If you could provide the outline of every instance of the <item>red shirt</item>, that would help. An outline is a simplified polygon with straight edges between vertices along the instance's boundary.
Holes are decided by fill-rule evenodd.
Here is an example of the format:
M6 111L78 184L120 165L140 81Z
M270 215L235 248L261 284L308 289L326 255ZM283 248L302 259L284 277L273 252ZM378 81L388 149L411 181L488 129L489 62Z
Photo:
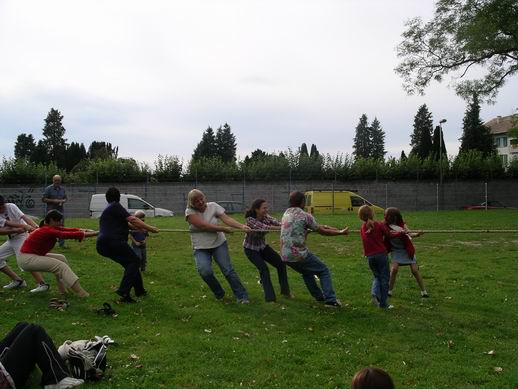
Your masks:
M32 232L24 242L20 250L23 253L34 254L42 256L46 255L55 245L57 239L72 239L83 240L85 233L79 229L75 228L54 227L49 225L45 225Z
M384 223L374 221L374 227L369 231L366 223L363 224L360 231L364 249L364 256L371 256L382 253L387 253L386 247L384 243L384 236L388 237L397 237L405 233L391 232L387 225Z

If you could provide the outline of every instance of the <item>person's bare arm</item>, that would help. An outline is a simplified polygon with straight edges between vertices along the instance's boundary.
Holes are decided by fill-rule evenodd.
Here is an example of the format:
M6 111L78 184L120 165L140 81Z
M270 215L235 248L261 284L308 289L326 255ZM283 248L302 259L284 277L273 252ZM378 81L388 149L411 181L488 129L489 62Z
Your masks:
M132 215L131 215L126 219L128 223L129 223L136 227L138 229L144 230L155 233L159 232L159 230L157 227L149 225L138 218Z
M4 227L0 228L0 235L5 235L12 234L21 233L25 231L25 229L21 228L7 227Z
M231 227L239 229L245 231L243 232L247 232L251 231L250 227L239 222L234 219L225 213L224 213L219 216L220 220L227 225Z
M349 231L349 230L348 226L343 229L337 229L337 228L324 225L320 225L317 231L320 235L331 236L344 235L348 235Z
M21 229L23 233L23 231L31 232L32 231L36 228L39 228L36 226L35 228L33 225L20 223L16 223L9 220L5 220L5 226L17 229Z
M220 232L231 233L232 229L228 226L212 224L207 222L200 216L196 214L187 215L186 219L188 223L200 230L208 232Z
M23 220L29 225L33 227L35 229L39 227L31 218L26 215L24 215L20 218Z

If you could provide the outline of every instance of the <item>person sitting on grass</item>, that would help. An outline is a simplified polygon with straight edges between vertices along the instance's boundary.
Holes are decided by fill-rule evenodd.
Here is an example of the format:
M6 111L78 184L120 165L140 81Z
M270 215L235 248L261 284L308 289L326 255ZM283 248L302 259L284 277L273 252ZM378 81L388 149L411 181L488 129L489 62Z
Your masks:
M225 233L233 233L232 228L240 229L244 232L249 232L251 228L240 223L226 214L225 209L215 202L207 202L204 193L194 188L188 194L185 218L189 225L190 235L194 252L195 265L198 272L218 300L222 300L225 294L224 290L214 274L212 266L212 258L216 262L227 280L239 304L249 304L248 293L232 265L226 240ZM220 220L227 226L219 225Z
M22 244L27 237L29 232L39 227L33 220L22 212L16 204L6 202L3 196L0 195L0 227L7 227L22 228L23 231L16 233L9 233L7 241L0 246L0 270L13 280L2 288L7 289L16 289L23 288L27 286L26 282L17 275L7 264L6 259L12 255L18 257ZM31 273L38 284L36 288L30 290L31 293L38 293L48 291L49 287L45 282L40 273L36 272Z
M267 231L261 232L250 232L246 234L243 244L245 254L250 261L256 266L260 274L260 279L264 292L265 301L270 302L276 301L276 296L270 276L269 270L267 264L269 264L276 268L278 276L281 292L286 297L291 297L288 281L286 265L282 260L279 254L266 243L265 238ZM245 213L246 225L253 230L280 230L280 223L268 214L268 203L263 199L256 199Z
M394 307L388 304L389 276L389 268L387 250L385 245L384 238L401 237L406 233L406 230L399 232L390 230L385 223L374 221L374 211L367 205L362 205L358 211L358 216L363 222L360 232L364 250L364 254L367 260L374 277L371 290L372 300L374 304L384 309L391 309Z
M59 239L75 239L80 241L86 237L92 237L97 235L97 232L75 228L68 228L62 227L62 214L56 210L52 210L47 213L41 227L32 232L24 242L17 260L19 267L26 271L39 272L49 272L54 274L56 278L59 290L62 295L66 294L67 287L71 289L80 297L87 297L90 295L81 287L78 276L71 269L65 256L61 254L50 253Z
M0 342L0 389L23 389L36 364L41 371L41 386L45 389L67 389L74 388L84 383L83 380L70 377L67 369L51 338L41 326L20 321Z
M282 260L291 268L301 274L304 281L311 295L318 301L324 301L326 306L337 307L341 307L341 302L337 299L332 284L331 274L328 268L320 259L306 248L306 239L308 232L313 231L325 236L348 235L348 227L340 229L323 225L319 225L313 216L303 210L305 203L305 197L303 193L298 191L290 193L289 200L290 207L285 212L281 221L281 233L280 237L281 255ZM316 284L315 275L320 279L321 288Z
M426 290L423 279L420 273L419 268L416 262L415 249L410 238L422 236L423 232L419 231L414 233L404 235L400 237L392 237L387 241L391 251L391 265L389 285L389 289L388 293L391 297L395 283L399 266L410 266L410 270L417 282L421 290L421 297L428 298L429 296ZM396 208L390 207L385 210L385 224L393 231L398 231L409 230L402 216L400 210Z
M140 259L140 269L143 273L146 269L147 261L147 255L146 244L147 238L149 234L146 230L135 229L131 229L130 232L129 237L131 241L131 246L133 250ZM134 216L142 221L146 220L145 219L145 212L140 210L139 210L134 213Z
M376 367L367 367L356 373L352 380L351 389L396 389L392 379L388 373L381 369Z
M124 269L124 273L118 289L116 292L120 297L119 302L124 303L132 303L137 302L129 295L133 287L136 297L142 297L148 294L144 287L142 276L140 270L140 260L128 244L128 236L130 227L129 222L132 228L144 230L155 233L160 232L158 228L147 224L129 213L120 203L120 191L114 187L110 187L106 193L106 199L108 204L102 213L99 222L100 227L96 245L97 252L101 255L110 259L120 264Z

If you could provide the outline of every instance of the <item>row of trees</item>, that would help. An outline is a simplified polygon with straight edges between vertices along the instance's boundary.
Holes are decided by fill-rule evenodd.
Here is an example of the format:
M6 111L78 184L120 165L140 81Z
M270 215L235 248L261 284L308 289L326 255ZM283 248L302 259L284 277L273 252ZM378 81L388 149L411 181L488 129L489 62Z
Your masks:
M66 130L62 124L63 116L59 110L52 108L45 119L45 124L42 131L43 138L36 142L32 134L23 133L18 135L14 148L14 155L17 160L24 159L38 165L48 165L52 163L59 169L70 173L75 168L84 168L88 161L111 159L117 159L118 153L118 147L114 147L109 143L102 141L92 141L87 151L83 143L78 143L74 142L68 143L65 137Z
M513 159L505 170L498 155L487 156L474 150L460 154L454 158L437 161L431 157L422 159L414 155L400 158L390 158L386 160L357 158L353 156L340 154L335 155L321 154L315 158L290 150L279 153L266 153L261 157L257 156L265 152L256 149L254 158L236 162L223 162L219 157L193 159L186 165L175 156L159 156L152 166L125 158L98 160L88 163L85 168L68 172L61 170L53 163L46 165L33 163L25 159L4 159L0 165L0 184L42 184L50 182L52 175L57 173L62 175L66 183L167 182L185 181L191 182L227 180L265 181L274 180L338 180L438 180L441 164L444 179L481 179L518 178L518 159Z

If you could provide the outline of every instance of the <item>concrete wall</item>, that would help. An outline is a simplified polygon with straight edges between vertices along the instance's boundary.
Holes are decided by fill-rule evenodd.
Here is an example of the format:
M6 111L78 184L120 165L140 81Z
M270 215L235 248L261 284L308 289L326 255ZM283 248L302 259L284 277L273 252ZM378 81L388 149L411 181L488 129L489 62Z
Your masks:
M436 182L356 182L302 181L300 182L229 182L197 183L197 188L204 191L209 201L232 201L243 202L247 206L253 199L261 197L266 199L274 211L280 211L286 209L288 193L293 190L305 191L318 189L329 190L353 190L380 207L394 206L404 210L436 210L438 201L441 209L459 209L464 205L484 202L486 183L477 181L447 182L440 189ZM172 210L181 215L185 208L187 192L195 186L191 183L143 184L115 184L122 192L139 195L155 206ZM26 187L0 186L0 193L9 201L17 203L23 211L31 215L40 216L44 215L44 204L40 201L44 188L40 186ZM65 205L65 211L68 217L89 217L89 202L92 194L105 192L110 185L71 185L66 187L69 200ZM487 191L489 200L497 200L508 206L518 207L518 179L487 182Z

